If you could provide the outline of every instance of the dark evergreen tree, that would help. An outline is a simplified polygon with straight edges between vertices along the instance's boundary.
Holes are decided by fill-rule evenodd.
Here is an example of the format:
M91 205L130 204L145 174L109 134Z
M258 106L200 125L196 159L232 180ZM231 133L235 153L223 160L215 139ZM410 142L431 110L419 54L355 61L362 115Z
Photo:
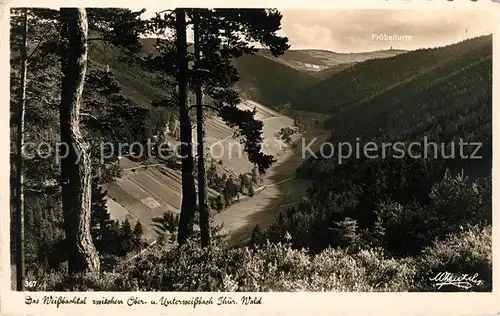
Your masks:
M355 250L359 250L361 245L361 240L356 220L346 217L343 221L339 222L335 222L333 230L335 235L338 239L338 244L344 247L349 248Z
M91 224L91 234L97 250L100 254L113 254L112 246L120 236L113 234L111 227L113 222L108 211L106 196L107 192L102 190L102 186L98 184L98 179L94 179L92 186Z
M258 224L257 223L252 232L250 240L250 245L255 246L261 245L265 240L265 235Z
M91 196L91 168L90 153L80 131L80 114L81 100L87 64L87 40L88 22L85 9L62 8L60 12L61 24L61 39L67 41L67 46L62 53L62 70L63 76L61 93L60 120L61 142L68 146L68 155L62 158L61 163L62 201L69 263L68 270L70 274L85 272L98 272L100 264L98 256L90 234Z
M54 121L60 96L59 85L61 79L60 70L57 66L61 60L65 61L63 53L67 47L67 42L58 34L65 34L64 29L65 24L61 24L59 10L36 8L30 8L29 13L30 28L28 30L28 41L33 44L29 46L28 56L30 67L28 71L29 80L26 91L26 120L29 124L24 134L27 140L36 143L42 141L54 144L58 141L57 136L57 125ZM58 195L59 172L57 163L47 159L36 158L43 153L30 152L26 155L35 159L27 159L24 164L25 187L29 197L26 204L27 216L27 234L31 243L32 250L39 253L38 249L47 249L41 244L54 245L58 244L57 240L60 236L61 227L58 221L53 220L51 226L44 229L48 234L42 239L35 237L37 228L44 224L45 219L32 213L37 208L31 205L38 202L41 194ZM125 51L132 52L127 56L134 56L139 47L138 34L142 32L140 26L144 23L137 17L141 14L123 9L85 9L89 22L88 27L92 43L106 41L121 47ZM82 107L97 105L95 96L113 93L109 88L102 89L97 86L92 86L92 81L109 86L107 81L101 76L97 78L94 65L90 65L87 70L88 77L84 78L85 84L89 84L88 88L84 90ZM16 12L23 9L13 9L12 14L11 43L13 65L17 64L21 57L19 53L22 42L22 37L20 32L22 24ZM92 127L95 117L101 124L104 120L99 117L99 106L94 106L92 114L82 110L81 127ZM18 67L14 66L12 72L11 88L15 95L22 85L18 79L19 71ZM61 212L60 199L48 199L55 204L46 207L55 215ZM21 126L18 119L13 119L12 123ZM87 131L83 129L83 135L89 139ZM88 94L90 90L98 92L93 94ZM14 114L19 114L14 108ZM69 247L60 247L67 250Z
M191 131L188 110L186 106L187 84L192 88L196 87L195 82L202 84L206 96L211 100L212 108L229 126L237 128L240 136L243 136L244 150L248 154L249 160L257 165L262 174L274 161L272 157L261 152L262 130L263 123L254 119L254 112L241 110L237 106L240 100L238 94L233 86L238 80L237 72L231 63L232 59L256 51L249 43L259 42L268 47L272 54L277 55L281 54L288 48L287 39L276 34L280 27L282 15L277 10L251 9L176 9L174 14L158 15L152 22L157 33L164 34L166 29L176 29L176 45L167 39L159 39L156 47L159 54L148 59L147 67L177 74L176 81L179 87L178 98L180 123L181 127L181 141L183 145L183 198L178 240L180 245L185 243L191 231L196 202L193 173L194 163L191 146ZM199 27L199 48L203 57L194 64L194 69L204 69L210 76L199 78L201 72L188 70L189 60L194 60L192 55L188 54L186 40L186 26L192 23L195 16ZM171 100L166 100L163 104L172 104Z
M134 236L132 228L129 220L127 219L126 219L121 223L120 228L120 235L121 255L123 256L130 252L134 249Z
M143 233L143 229L142 225L140 221L137 221L132 232L134 237L133 242L133 247L136 251L141 249L143 244L142 237Z
M28 54L28 20L29 16L28 9L24 8L22 14L22 26L20 31L22 39L22 43L20 47L21 69L20 88L18 115L17 119L16 148L18 154L16 158L15 208L16 213L15 221L17 230L13 236L16 243L16 288L19 292L24 290L25 262L25 226L24 221L25 217L24 208L24 185L23 162L25 154L24 149L25 121L26 97Z

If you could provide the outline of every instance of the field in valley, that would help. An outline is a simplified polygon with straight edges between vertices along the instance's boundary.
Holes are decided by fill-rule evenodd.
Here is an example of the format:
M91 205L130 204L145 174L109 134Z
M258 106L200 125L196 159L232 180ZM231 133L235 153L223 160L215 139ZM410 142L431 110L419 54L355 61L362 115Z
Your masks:
M222 212L215 215L215 223L218 225L223 224L223 231L228 234L228 242L233 245L247 241L257 223L262 230L268 228L280 211L292 205L300 200L305 194L310 182L305 180L294 177L296 170L309 155L307 151L303 158L302 151L302 138L307 145L311 140L317 139L310 148L314 151L318 150L321 144L330 135L326 131L317 129L310 131L304 135L295 135L295 140L299 145L295 148L288 148L284 153L277 157L277 161L266 174L261 187L256 190L256 194L252 198L243 199L237 203L230 206Z
M230 233L234 242L244 240L258 222L263 229L269 225L281 208L295 202L303 196L309 183L294 178L295 172L304 160L300 152L300 145L294 149L276 138L276 133L285 127L293 127L295 121L290 117L286 116L270 108L292 98L293 94L318 81L323 75L318 72L333 72L336 65L348 65L368 59L388 57L404 52L392 50L355 54L346 54L317 50L292 50L277 58L267 55L263 50L254 56L245 56L234 62L242 77L240 83L245 99L239 107L249 110L256 110L255 118L264 121L263 134L264 139L263 151L274 156L277 161L267 172L260 186L253 197L241 196L239 201L222 212L215 215L215 224L224 224L225 231ZM113 219L128 219L133 225L138 219L143 224L145 238L150 242L158 237L158 229L153 219L160 216L166 211L179 212L181 200L180 172L160 165L146 168L139 166L127 159L121 159L124 170L122 178L105 186L108 191L108 206ZM206 120L205 124L207 153L216 161L219 172L236 175L251 172L253 167L242 150L243 145L233 136L234 132L219 118L213 117ZM111 65L120 76L119 80L125 87L124 92L135 99L146 102L148 98L161 92L153 86L143 87L142 72L117 64L105 54L95 56L101 63ZM310 131L305 139L318 136L325 138L329 133L322 130ZM294 134L291 141L302 139L302 135ZM196 141L196 129L193 129L193 141ZM211 195L219 194L212 190Z
M240 106L245 109L256 110L256 118L263 121L263 151L274 156L277 161L267 172L260 186L253 197L242 197L239 201L222 212L215 215L215 223L224 225L225 231L229 233L232 243L246 239L257 223L262 227L267 227L282 207L296 201L303 196L307 187L306 181L294 178L295 170L303 162L300 139L304 136L297 134L291 136L299 145L295 148L278 140L275 135L283 127L293 127L293 120L253 101L244 101ZM167 211L178 213L181 205L181 196L180 171L171 169L161 165L141 166L126 158L121 158L123 173L121 178L104 186L108 194L108 208L113 219L128 220L133 224L139 220L143 226L145 239L152 243L160 233L155 218L159 218ZM218 118L211 118L206 121L206 144L213 159L221 161L225 170L235 175L251 172L253 166L248 160L238 139L234 138L233 131ZM209 195L213 196L219 193L209 189ZM311 134L322 134L321 130ZM196 139L195 130L192 139Z

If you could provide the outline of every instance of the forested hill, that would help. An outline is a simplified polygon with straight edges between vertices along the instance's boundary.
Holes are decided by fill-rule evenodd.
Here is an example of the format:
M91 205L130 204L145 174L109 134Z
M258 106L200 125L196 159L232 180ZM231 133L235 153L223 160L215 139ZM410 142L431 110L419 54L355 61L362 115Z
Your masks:
M12 277L18 291L137 291L190 292L391 291L492 291L492 37L480 37L445 47L408 52L382 51L363 54L340 54L320 50L286 51L287 39L276 35L282 16L277 10L261 9L202 10L177 8L175 12L145 25L138 19L142 12L114 8L19 8L11 10L10 107L11 146L11 197L10 219ZM185 48L188 25L199 25L198 37L205 64L211 63L210 77L197 78L196 61ZM154 53L153 40L145 40L141 49L139 35L150 29L159 37L166 32L175 31L177 43L163 43L156 58L137 59L139 52ZM431 280L439 272L476 275L463 286L442 287ZM233 61L241 81L223 54L239 56L253 43L261 42L272 51L285 53L277 59L261 50ZM196 116L192 101L197 82L205 87L206 121ZM203 139L207 155L183 155ZM232 84L239 86L242 96L262 103L245 100L238 108ZM196 194L203 187L201 167L205 163L205 203ZM195 120L198 128L205 124L205 133L190 134ZM316 154L306 148L321 148Z
M332 131L332 139L334 143L346 141L350 142L358 138L365 142L369 141L382 142L398 142L421 141L425 135L430 141L448 143L452 141L458 142L461 137L466 142L483 142L481 152L485 158L479 161L457 160L460 166L467 165L484 176L491 172L492 111L491 107L492 93L491 85L492 79L492 54L491 45L481 51L465 55L418 77L367 100L334 112L326 124ZM312 177L323 177L324 170L334 169L335 162L308 160L299 171Z
M258 53L261 55L287 65L298 70L307 71L316 76L321 71L326 70L340 64L352 64L370 59L391 57L406 52L405 50L400 50L392 49L366 52L352 53L338 53L327 50L313 49L292 49L285 52L282 56L276 57L272 56L267 50L261 49Z
M254 55L245 55L234 61L235 66L239 73L240 79L237 85L243 97L270 107L274 107L286 103L299 91L319 81L319 79L305 71L295 69L286 64L258 53ZM117 60L120 52L109 45L102 43L96 43L91 50L90 60L103 66L109 65L120 84L125 95L141 103L150 104L152 100L162 99L165 94L155 84L155 77L136 66L132 67ZM144 53L154 52L156 39L142 39Z
M294 96L305 88L314 84L319 80L308 72L297 70L284 64L260 55L244 55L234 61L235 66L239 71L240 81L238 84L239 89L244 93L247 98L272 108L289 102Z
M157 78L155 75L146 71L139 66L132 66L119 60L123 53L118 49L112 45L103 41L97 41L90 44L89 55L90 63L104 70L108 66L119 83L122 89L121 92L126 96L132 99L143 106L149 106L153 100L161 100L167 96L168 92L162 90L155 82ZM149 48L145 45L145 49Z
M265 50L261 49L255 55L244 55L234 61L234 65L239 72L240 80L237 85L244 97L272 108L288 103L298 95L303 90L314 85L324 78L355 63L369 59L390 57L405 52L400 50L388 50L360 53L344 54L320 50L288 50L282 56L274 57ZM95 63L110 66L122 86L124 94L140 103L149 103L165 94L153 83L155 78L138 67L131 67L118 61L119 52L111 46L104 43L94 43L91 52L91 60ZM144 53L154 52L156 39L148 38L142 38Z
M302 202L280 214L269 233L271 240L289 232L296 247L307 247L317 251L336 246L361 247L366 243L376 247L382 247L394 256L415 256L435 240L441 240L448 234L459 232L462 226L491 224L492 113L492 37L481 37L443 48L419 51L387 59L367 62L335 75L326 82L336 82L344 88L344 94L335 85L321 93L332 97L329 107L324 103L309 103L310 107L331 112L331 118L326 124L332 131L331 142L334 146L334 155L326 150L316 159L309 159L298 170L299 177L312 178L313 182ZM353 153L339 161L338 143L350 142ZM348 85L356 81L365 83L358 91ZM365 152L363 147L369 142L374 142L376 149ZM418 142L420 147L414 147L410 157L408 145L412 142ZM394 143L401 143L404 153L395 151ZM461 153L460 141L475 145L465 145ZM384 155L383 145L390 145ZM355 149L356 143L360 144L359 150ZM349 151L344 147L344 155Z
M387 140L404 139L412 139L426 135L438 141L450 141L454 135L467 136L470 132L475 136L488 136L491 132L491 103L492 47L490 38L489 44L483 43L475 49L465 52L459 57L448 61L430 70L403 82L374 96L352 104L347 104L340 110L333 111L330 119L325 123L333 132L332 136L339 139L350 134L367 139L380 138Z
M484 36L463 41L459 43L439 48L422 49L387 58L370 60L359 63L342 71L335 73L328 78L306 89L291 101L291 108L299 110L311 110L317 112L331 113L335 110L343 108L372 97L396 86L409 81L418 76L458 59L487 54L491 51L491 36Z
M255 55L245 55L235 60L234 64L240 74L240 81L237 85L245 95L250 99L273 108L289 103L303 91L330 75L357 63L370 59L377 59L390 57L406 52L402 50L387 50L359 53L337 53L332 51L311 49L305 50L288 50L281 56L275 57L262 48Z

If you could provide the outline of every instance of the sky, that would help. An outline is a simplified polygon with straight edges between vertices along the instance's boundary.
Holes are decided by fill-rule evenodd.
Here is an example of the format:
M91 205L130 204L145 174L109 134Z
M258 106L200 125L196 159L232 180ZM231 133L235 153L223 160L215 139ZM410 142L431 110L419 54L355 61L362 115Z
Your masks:
M324 49L343 53L372 51L391 48L398 49L412 50L423 48L442 46L458 42L464 39L492 33L495 18L491 11L463 9L443 10L398 10L392 9L350 10L328 9L324 10L280 9L283 16L282 23L282 28L278 34L288 37L292 49ZM147 8L146 16L154 14L155 8ZM393 40L388 39L392 36Z
M293 49L319 48L340 52L358 52L392 48L412 50L421 48L441 46L457 42L467 38L493 33L494 16L490 11L468 10L451 10L354 10L332 11L281 10L283 16L281 33L289 38ZM393 35L394 40L383 39Z
M283 16L282 27L278 34L288 37L292 49L322 49L344 53L350 53L382 50L391 48L396 49L413 50L421 48L437 47L455 43L468 38L494 33L496 24L500 24L500 19L493 14L498 5L493 3L493 7L472 8L473 2L461 2L464 6L450 7L450 3L440 0L444 7L435 6L435 9L358 9L354 10L327 8L311 9L279 9ZM132 5L109 1L107 5L113 7L124 6L136 11L146 7L145 19L152 16L157 12L170 7L163 2L136 2ZM88 6L93 6L90 0ZM188 31L188 37L193 32ZM420 8L425 6L421 5L415 7Z

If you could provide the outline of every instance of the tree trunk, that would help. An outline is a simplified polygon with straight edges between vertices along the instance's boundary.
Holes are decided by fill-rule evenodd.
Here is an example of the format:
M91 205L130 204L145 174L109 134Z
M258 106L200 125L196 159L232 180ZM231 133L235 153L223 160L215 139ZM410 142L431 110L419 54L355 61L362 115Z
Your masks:
M24 147L25 119L26 96L27 60L28 59L27 52L28 13L28 9L23 9L23 32L22 37L23 43L21 49L21 87L19 101L19 105L17 121L17 138L16 143L17 147L15 195L16 223L17 232L16 241L16 287L17 291L24 291L25 268L24 249L24 192L23 188L24 184L23 173Z
M196 208L196 191L193 173L194 167L194 163L192 147L192 129L187 107L188 77L187 40L186 39L186 19L184 9L175 9L176 15L176 40L178 71L178 91L179 111L181 155L182 201L178 232L178 241L179 245L185 244L193 229L193 220Z
M201 243L203 247L208 246L211 238L210 233L210 218L209 211L206 204L205 192L205 161L204 140L205 134L204 125L202 91L201 82L201 78L196 78L197 82L195 94L196 94L197 125L198 159L198 207L200 218L200 223ZM194 46L196 62L198 62L201 58L200 38L199 15L196 13L194 24Z
M86 272L98 272L100 267L99 258L90 234L91 206L91 165L89 144L84 141L80 131L79 115L87 64L87 43L88 23L85 9L73 8L60 8L62 40L67 40L62 56L62 70L63 74L60 110L60 124L61 142L68 147L60 149L63 156L61 160L62 200L68 256L68 272L72 274ZM68 153L64 156L67 148Z

